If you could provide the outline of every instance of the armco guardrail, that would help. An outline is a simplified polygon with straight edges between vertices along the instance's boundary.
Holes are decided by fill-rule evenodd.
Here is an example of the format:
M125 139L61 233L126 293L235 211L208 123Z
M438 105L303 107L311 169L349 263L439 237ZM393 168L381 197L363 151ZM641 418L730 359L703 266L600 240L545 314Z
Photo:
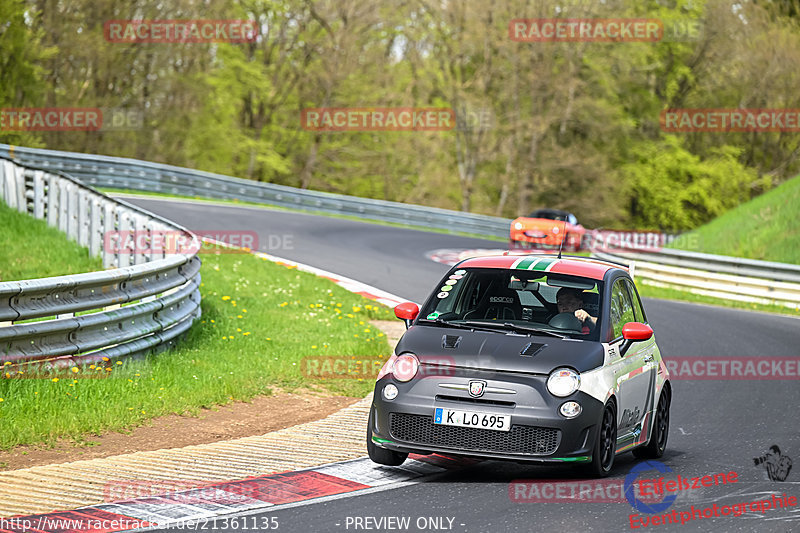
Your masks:
M450 230L489 236L508 237L511 220L507 219L448 210L306 190L230 177L217 174L132 159L11 146L0 144L0 155L5 155L25 164L66 172L88 184L97 186L221 199L232 199L278 206L353 216L420 227Z
M115 359L171 346L179 335L186 331L200 314L200 261L196 255L199 245L197 237L174 223L132 205L110 198L63 173L45 170L0 158L0 199L13 208L41 219L65 232L69 238L88 248L93 255L102 255L104 266L111 270L22 281L0 282L0 361L7 371L36 364L43 370ZM104 238L110 232L134 233L146 243L165 232L181 235L186 246L172 255L159 246L145 254L121 247L110 250ZM47 317L52 320L29 321Z
M772 304L800 310L800 265L761 261L670 249L663 249L657 252L630 252L620 253L594 252L593 256L603 259L632 264L636 279L653 286L673 288L708 296L751 303Z

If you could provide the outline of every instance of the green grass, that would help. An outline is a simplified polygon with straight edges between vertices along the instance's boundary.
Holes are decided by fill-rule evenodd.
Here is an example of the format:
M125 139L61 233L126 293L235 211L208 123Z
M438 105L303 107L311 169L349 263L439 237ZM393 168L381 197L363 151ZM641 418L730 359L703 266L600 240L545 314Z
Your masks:
M657 287L639 281L636 285L640 296L647 298L652 298L696 303L754 311L766 312L800 316L800 302L795 308L791 308L777 305L768 305L720 299L708 296L695 294L690 292L671 288Z
M677 247L687 250L762 260L800 264L800 225L797 220L800 215L800 175L785 182L779 186L731 210L714 220L682 237Z
M210 204L231 205L254 207L272 210L278 210L316 215L362 222L379 225L432 232L437 233L475 238L507 243L509 238L473 234L465 232L453 231L436 228L422 228L418 226L382 221L348 215L343 215L320 211L290 208L268 204L235 200L215 199L210 199L199 196L190 197L166 193L141 191L137 190L106 188L98 188L96 189L108 194L118 193L167 198L184 199Z
M73 274L99 270L103 269L101 259L90 257L88 250L69 240L57 229L49 227L46 222L17 211L0 202L0 276L0 281L8 281Z
M151 418L172 413L195 415L199 410L272 393L273 389L321 388L332 393L361 397L371 391L375 377L330 380L310 379L302 375L302 360L309 356L329 356L350 359L385 359L391 353L385 336L367 322L371 319L395 319L389 309L344 290L328 280L246 254L203 255L202 318L174 350L138 361L110 362L99 367L82 369L77 375L65 370L53 382L52 377L0 379L0 448L7 449L17 445L53 442L56 438L69 438L81 443L91 439L91 435L132 428Z

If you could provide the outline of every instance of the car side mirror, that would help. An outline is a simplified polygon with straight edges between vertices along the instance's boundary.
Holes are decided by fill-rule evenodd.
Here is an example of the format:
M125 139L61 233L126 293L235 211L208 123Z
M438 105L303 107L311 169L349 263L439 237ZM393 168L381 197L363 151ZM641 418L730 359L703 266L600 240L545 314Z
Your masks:
M651 327L645 324L638 322L629 322L624 325L622 332L623 341L620 347L620 352L623 357L626 352L634 342L639 342L649 340L653 335L653 331Z
M417 304L412 302L405 302L400 304L399 304L394 308L395 316L405 322L407 328L411 327L411 323L415 320L419 313L419 308Z

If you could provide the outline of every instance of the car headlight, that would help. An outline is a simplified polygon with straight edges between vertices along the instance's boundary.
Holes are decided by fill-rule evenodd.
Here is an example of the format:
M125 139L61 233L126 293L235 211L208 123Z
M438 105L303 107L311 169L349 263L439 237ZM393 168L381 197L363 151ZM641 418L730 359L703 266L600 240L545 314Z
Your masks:
M514 227L516 230L520 230L524 227L522 223L518 222L517 221L514 225Z
M580 375L576 372L567 368L558 368L551 373L547 380L547 388L550 393L558 397L564 397L568 396L580 388Z
M419 361L413 354L408 353L398 356L394 363L393 367L391 371L394 377L397 381L404 382L410 381L417 373L419 366Z

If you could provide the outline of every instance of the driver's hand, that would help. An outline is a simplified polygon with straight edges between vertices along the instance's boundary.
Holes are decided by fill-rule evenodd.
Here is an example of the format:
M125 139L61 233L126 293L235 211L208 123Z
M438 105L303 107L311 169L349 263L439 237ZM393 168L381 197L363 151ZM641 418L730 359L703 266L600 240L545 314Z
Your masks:
M574 312L574 314L582 323L586 321L590 316L586 311L582 309L579 309Z

